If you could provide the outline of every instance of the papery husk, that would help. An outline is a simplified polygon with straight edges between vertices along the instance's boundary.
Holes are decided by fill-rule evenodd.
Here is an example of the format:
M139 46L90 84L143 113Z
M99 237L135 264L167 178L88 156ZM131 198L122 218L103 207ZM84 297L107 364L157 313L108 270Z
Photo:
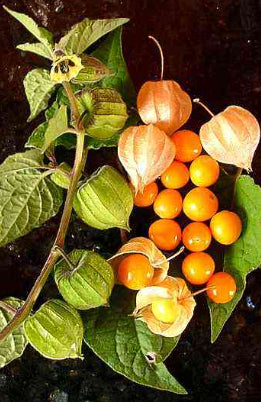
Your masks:
M164 132L151 124L147 126L143 125L135 127L133 126L126 129L121 135L118 146L118 155L121 162L128 174L132 183L136 193L140 190L142 192L145 186L150 184L168 168L174 159L176 151L174 144Z
M145 124L153 124L163 131L168 135L172 134L188 121L192 111L192 103L188 94L184 91L182 89L178 83L172 80L163 80L154 82L150 81L146 82L141 88L137 97L137 105L138 111L142 120Z
M137 237L130 240L121 247L115 255L108 260L112 266L114 270L115 274L115 278L117 278L118 267L120 263L127 255L132 254L141 254L148 258L151 265L154 269L154 275L152 279L151 285L155 285L162 282L166 278L169 267L169 263L164 255L155 245L151 240L143 237Z
M200 137L203 147L210 156L222 163L231 164L244 169L251 170L251 166L254 154L260 139L260 127L256 118L247 110L238 106L229 106L223 111L211 118L209 122L205 123L200 130Z
M156 286L152 286L142 289L137 293L136 300L136 307L133 314L139 320L145 322L153 333L167 337L174 337L179 335L184 331L192 317L196 303L187 286L185 281L181 278L176 278L168 276L164 281ZM156 319L152 312L151 307L152 302L162 299L173 299L179 306L180 312L176 319L173 323L164 323Z

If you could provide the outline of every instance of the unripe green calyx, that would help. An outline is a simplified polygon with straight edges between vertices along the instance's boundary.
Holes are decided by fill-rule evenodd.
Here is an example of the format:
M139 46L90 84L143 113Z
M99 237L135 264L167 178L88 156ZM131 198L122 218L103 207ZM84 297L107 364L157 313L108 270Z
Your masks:
M69 188L70 180L70 173L72 169L67 163L64 162L60 164L56 170L51 176L52 181L60 187L67 189Z
M101 61L94 57L86 55L87 54L82 54L81 57L81 62L83 67L78 74L72 81L73 82L77 84L83 84L94 83L99 81L108 76L112 75L112 73L110 69L101 62Z
M42 355L47 358L58 360L69 358L81 358L81 349L83 337L83 324L80 316L76 309L63 301L56 299L52 299L43 304L37 312L26 320L24 327L26 336L29 343Z
M129 217L133 208L133 196L128 184L121 174L116 169L106 165L99 169L88 179L84 182L78 190L74 199L74 208L78 216L87 224L92 227L103 230L116 227L130 231L129 222Z
M126 105L122 99L120 94L114 89L104 88L96 88L92 90L83 90L78 92L76 96L78 107L82 116L82 121L86 134L93 138L108 139L114 136L117 132L123 128L128 117Z
M107 304L114 285L114 273L111 265L98 254L92 251L80 250L73 250L68 256L69 261L71 261L71 265L63 259L55 265L54 272L55 281L60 292L65 301L77 309L84 310L101 306Z

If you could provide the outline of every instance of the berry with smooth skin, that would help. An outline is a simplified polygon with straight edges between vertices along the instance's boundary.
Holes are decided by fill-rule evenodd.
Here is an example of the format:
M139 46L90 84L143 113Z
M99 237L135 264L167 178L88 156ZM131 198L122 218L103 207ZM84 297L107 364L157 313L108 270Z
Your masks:
M186 256L183 261L182 266L182 272L185 277L191 284L196 285L201 285L206 283L210 278L213 274L215 269L215 263L212 257L208 254L204 252L195 252Z
M235 213L227 210L223 210L214 215L211 220L210 225L211 230L213 236L215 240L224 245L229 245L235 242L239 237L242 231L242 223L240 217Z
M134 290L138 290L143 288L149 285L153 277L154 273L154 269L151 265L147 257L143 255L139 254L133 254L124 258L120 263L118 267L117 276L119 282L128 288Z
M218 179L220 171L219 165L217 161L208 155L202 155L198 157L191 163L189 171L191 180L194 185L202 187L208 187L214 184Z
M229 274L225 272L218 272L213 275L209 280L207 284L207 288L210 288L207 290L207 294L210 299L216 303L221 304L226 303L232 300L236 292L237 286L236 288L236 283L233 277Z
M154 208L154 212L161 218L172 219L176 217L181 213L182 209L182 203L183 203L181 194L176 190L172 189L165 189L160 192L155 200L153 208Z
M194 252L198 252L206 250L209 246L211 242L212 237L211 232L209 228L205 223L201 222L193 222L189 224L183 229L182 236L182 240L185 247L189 250Z
M190 176L188 167L183 163L178 161L173 161L172 163L165 171L161 176L161 181L164 186L169 189L178 189L183 187L188 183Z
M181 229L178 223L173 220L165 219L159 219L151 224L149 228L149 235L150 239L154 242L157 247L162 250L169 251L173 250L177 247L181 240Z
M153 182L146 186L145 185L143 192L139 192L135 195L134 187L130 182L130 185L131 189L134 195L134 205L138 207L147 207L151 206L154 202L158 194L158 187L156 183L157 182Z
M171 137L171 139L174 143L176 147L176 152L175 159L182 162L190 162L196 158L200 155L202 151L202 147L201 142L199 136L195 133L189 130L182 130L174 133Z
M187 217L193 221L200 222L205 221L211 219L213 215L215 215L218 209L218 200L216 196L212 191L207 188L203 187L196 187L187 193L184 199L183 204L183 210Z
M159 299L159 300L152 302L151 308L152 312L156 319L162 322L167 323L173 323L179 315L180 306L171 299Z

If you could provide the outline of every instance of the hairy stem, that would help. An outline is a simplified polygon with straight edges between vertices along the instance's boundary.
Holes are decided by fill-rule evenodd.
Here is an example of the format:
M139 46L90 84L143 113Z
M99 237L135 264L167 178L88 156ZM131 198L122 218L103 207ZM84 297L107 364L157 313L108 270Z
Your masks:
M0 341L4 340L9 334L13 331L27 318L31 311L56 262L60 255L59 248L63 248L67 232L72 210L73 200L79 179L80 179L82 171L84 167L83 164L86 160L87 154L84 149L84 139L85 135L83 131L77 131L77 141L74 165L71 173L70 182L63 211L62 216L56 238L53 246L42 270L22 307L17 312L13 318L1 332L0 335ZM79 113L73 92L69 83L63 83L69 99L72 112L77 120L79 119Z

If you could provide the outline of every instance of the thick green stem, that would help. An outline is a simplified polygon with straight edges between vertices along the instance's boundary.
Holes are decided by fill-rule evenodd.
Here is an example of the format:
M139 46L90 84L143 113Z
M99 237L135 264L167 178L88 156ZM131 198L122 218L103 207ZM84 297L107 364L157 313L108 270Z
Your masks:
M53 246L45 264L41 272L22 307L17 312L13 318L1 332L0 335L0 341L4 340L8 335L12 332L27 318L31 311L56 262L60 255L57 246L63 248L64 243L71 215L74 195L83 169L83 164L85 161L87 156L84 147L84 139L85 135L83 131L79 131L77 134L77 141L74 165L72 170L70 183L67 194L63 212L56 238ZM75 99L69 83L65 83L65 89L68 89L67 94L70 101L72 111L77 119L79 116L77 105L72 99Z

